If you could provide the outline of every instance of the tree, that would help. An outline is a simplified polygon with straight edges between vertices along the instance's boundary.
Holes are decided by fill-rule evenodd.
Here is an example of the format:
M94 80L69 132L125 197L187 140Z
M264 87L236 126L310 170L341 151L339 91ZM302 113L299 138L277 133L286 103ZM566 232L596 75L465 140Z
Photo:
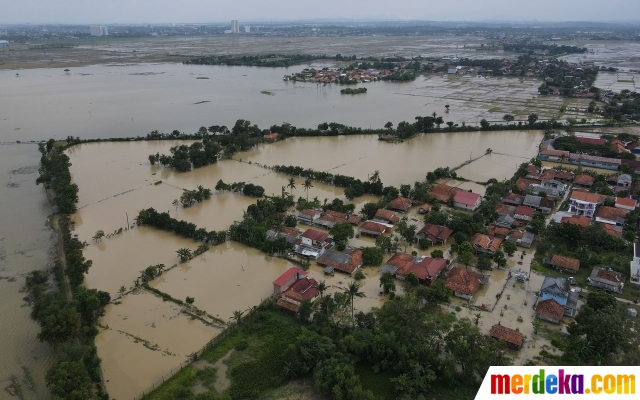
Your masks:
M365 297L364 293L360 291L361 285L361 284L353 281L351 282L350 282L345 291L345 292L348 296L350 300L351 306L351 311L352 321L354 317L354 300L355 296L360 298Z
M499 268L503 268L506 266L507 260L506 260L504 252L500 251L502 250L497 250L494 255L494 261L498 266Z
M126 290L125 286L121 286L119 290L120 297L121 296L123 296L125 294Z
M422 250L425 250L429 248L430 244L429 240L428 240L425 238L420 238L418 241L419 248Z
M46 380L49 391L54 399L77 400L83 400L93 398L95 394L92 389L92 382L86 367L81 361L64 359L54 363L46 375Z
M417 226L414 224L408 225L408 217L404 217L397 223L397 232L401 235L405 242L405 253L409 243L413 243L417 229Z
M482 314L479 312L478 312L474 314L474 322L475 326L478 326L479 322L480 318L481 320Z
M364 204L361 211L360 212L364 219L373 219L376 213L379 208L377 204L369 202Z
M530 127L534 127L533 126L538 119L538 118L537 114L533 113L531 113L528 117L527 119Z
M320 294L322 300L324 292L327 290L327 286L325 281L323 280L318 283L317 288Z
M243 316L243 312L237 310L233 312L233 316L231 318L238 326Z
M296 183L295 178L291 177L289 180L289 184L288 182L287 186L291 191L292 194L293 192L293 190L296 189Z
M186 248L182 248L176 251L176 252L181 261L181 262L185 262L191 259L192 257L192 253L190 249Z
M473 248L469 242L465 241L458 245L457 253L458 251L458 258L460 262L466 266L469 266L473 257Z
M354 230L352 225L346 222L335 224L329 231L338 247L339 250L345 250L348 239L355 237L354 236Z
M489 129L491 125L490 124L486 119L482 119L480 122L481 128L485 130L487 130Z
M508 123L514 121L514 116L510 114L505 114L502 119Z
M104 238L105 234L103 230L98 230L92 238L94 242L98 242L99 241L103 238Z
M420 282L419 281L418 277L412 272L411 272L406 276L405 281L410 287L414 288L418 286Z
M309 189L313 187L311 179L307 178L304 183L303 185L304 189L307 193L307 202L308 200L308 193Z
M172 203L172 205L176 207L176 212L179 204L179 200L178 199L174 199Z
M311 316L313 310L313 306L311 300L309 299L304 299L301 303L298 312L298 318L304 322L308 322Z
M438 279L437 281L428 286L426 290L426 295L425 297L428 301L436 303L440 303L448 301L451 291L450 289L446 287L444 281Z
M513 255L517 249L517 248L516 244L508 240L504 240L506 241L503 241L503 248L505 252L509 257L513 256ZM571 225L569 224L561 224L564 225Z
M192 305L194 302L196 300L192 297L187 296L185 300L185 301L188 305Z
M61 305L56 302L48 306L43 313L45 315L40 321L41 330L36 337L42 342L47 342L54 347L58 346L64 343L80 337L82 328L81 317L79 313L72 307L68 305Z
M442 250L433 250L430 254L431 257L434 258L444 258L444 255Z
M384 128L388 130L392 130L394 124L393 123L389 121L390 122L387 122L384 126Z
M377 247L363 247L362 250L363 265L377 266L381 264L383 260L384 256L384 251Z
M477 264L477 268L481 270L491 270L492 268L492 263L490 258L488 255L483 253L478 258Z
M284 225L287 227L295 227L297 224L297 220L296 216L292 215L289 215L285 217L284 221Z
M384 294L388 294L391 292L395 292L396 288L396 287L393 275L389 272L384 272L380 277L380 287L382 287L383 291Z

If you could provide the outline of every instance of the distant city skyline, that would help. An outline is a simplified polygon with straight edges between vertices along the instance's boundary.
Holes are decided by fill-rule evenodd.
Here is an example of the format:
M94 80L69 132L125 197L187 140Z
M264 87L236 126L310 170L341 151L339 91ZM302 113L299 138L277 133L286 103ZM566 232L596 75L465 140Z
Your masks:
M109 2L87 2L83 0L27 0L17 1L0 0L3 11L0 15L0 24L19 24L23 23L42 24L86 24L90 25L156 23L220 23L233 20L252 22L271 21L278 22L296 20L326 19L458 21L475 21L480 22L488 20L517 21L593 21L640 20L640 0L583 0L579 2L551 0L458 0L454 3L448 2L425 3L421 0L401 0L390 5L380 0L344 2L337 0L325 0L321 8L310 8L307 3L291 0L239 0L232 2L213 0L186 0L178 4L165 0L113 0Z

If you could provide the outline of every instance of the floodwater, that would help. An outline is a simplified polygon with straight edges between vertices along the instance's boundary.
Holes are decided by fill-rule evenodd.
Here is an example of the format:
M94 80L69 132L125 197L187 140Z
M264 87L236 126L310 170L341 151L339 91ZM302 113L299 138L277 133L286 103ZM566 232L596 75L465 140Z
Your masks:
M312 128L323 122L337 122L353 126L380 128L389 120L396 124L403 120L413 122L415 117L430 115L434 112L444 115L445 121L477 125L481 119L500 121L504 114L518 111L517 119L524 119L533 106L542 119L546 103L555 115L559 107L552 98L535 99L539 81L514 78L491 79L434 75L422 76L411 82L366 82L367 94L360 96L341 96L339 85L321 85L283 81L283 75L301 71L304 65L286 68L203 66L175 64L141 64L121 66L90 66L74 68L67 74L61 69L39 69L21 70L18 77L14 71L0 70L0 83L4 91L0 101L0 131L5 141L46 139L50 137L62 139L70 135L85 138L101 138L143 136L155 129L166 132L176 129L194 133L200 126L219 125L233 126L237 119L247 119L263 128L286 121L301 127ZM452 110L445 115L445 104L450 104ZM264 90L272 92L274 96L260 94Z
M488 132L464 132L424 134L403 142L395 144L379 141L376 135L359 135L328 137L294 137L271 144L261 146L253 150L236 155L235 157L266 165L288 165L301 166L319 171L323 171L351 176L365 180L377 169L380 173L380 179L387 185L411 184L417 181L424 181L427 173L439 167L456 167L469 160L482 157L457 171L459 176L476 181L486 181L491 178L502 179L511 177L518 166L536 155L538 146L543 136L541 131L510 131ZM483 155L489 147L493 150L492 154Z
M1 144L0 149L0 250L0 314L2 318L0 325L0 335L2 342L0 349L0 399L10 396L3 389L10 385L13 375L18 378L25 399L41 399L48 398L44 377L51 360L51 348L45 343L40 343L36 338L39 328L38 324L30 319L31 308L24 298L25 275L34 269L43 269L51 265L49 258L49 252L54 233L45 225L50 209L41 185L36 187L35 182L40 155L35 144ZM26 375L22 367L30 369L35 385L35 391L30 389L26 383Z

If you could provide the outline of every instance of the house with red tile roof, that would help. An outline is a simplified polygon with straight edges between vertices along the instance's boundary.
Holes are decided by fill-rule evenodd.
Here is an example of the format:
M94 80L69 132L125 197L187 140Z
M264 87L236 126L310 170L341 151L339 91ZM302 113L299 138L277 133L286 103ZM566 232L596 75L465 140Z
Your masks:
M624 198L616 197L615 202L615 207L629 211L633 211L637 206L637 201L633 199L629 198Z
M612 150L619 154L627 152L626 146L618 139L615 139L611 142L611 146Z
M404 253L396 253L383 265L383 270L390 272L396 276L399 280L405 280L408 274L412 273L416 276L421 284L428 285L435 281L442 271L446 269L446 260L441 258L421 257L414 256Z
M523 192L527 190L530 185L535 185L540 183L542 181L538 180L522 178L518 178L518 179L515 184L518 190Z
M307 276L306 272L297 268L290 268L274 282L274 296L278 299L275 306L297 313L301 304L305 300L313 300L319 293L316 280Z
M495 209L495 210L498 214L503 215L501 214L512 216L515 214L516 206L511 206L507 204L498 204Z
M572 190L569 196L570 202L569 212L574 214L583 215L590 218L594 216L597 206L603 203L607 197L603 195L593 193L589 193L584 191Z
M481 195L471 192L460 190L454 196L453 200L455 208L473 211L480 205L482 199Z
M379 236L385 233L388 228L386 226L373 221L365 221L358 229L358 233L361 234L371 236Z
M480 288L484 280L484 275L474 271L464 269L454 266L448 274L446 279L445 286L453 291L455 296L463 298L467 300L471 300L473 296Z
M269 133L271 134L267 134L263 135L263 139L268 142L272 142L277 140L279 136L279 134L277 133Z
M316 210L308 209L302 209L296 216L298 222L304 224L309 225L313 225L315 220L320 217L320 212Z
M607 267L608 268L594 268L590 276L587 280L588 284L592 286L597 287L601 289L612 291L619 293L623 291L625 279L624 275Z
M561 223L565 223L580 226L581 228L585 228L591 225L591 219L583 215L573 215L571 216L565 216L561 218Z
M306 271L295 267L291 267L286 271L275 280L273 282L273 296L277 297L283 292L287 289L295 282L300 279L307 276Z
M375 214L374 221L384 223L390 224L392 225L398 222L400 219L396 214L395 212L389 210L383 209L378 209Z
M402 197L398 197L390 202L389 207L393 210L400 212L406 212L414 205L414 201L408 198Z
M501 198L501 202L505 204L513 205L517 206L522 204L524 202L525 196L520 194L512 193L508 193L503 197Z
M600 206L596 214L596 221L608 224L623 226L625 222L626 216L628 210L620 208L614 207L604 206Z
M461 189L454 187L449 186L441 183L434 186L428 193L435 198L441 202L445 203L452 199L456 192L460 191Z
M622 227L615 226L610 224L601 223L600 225L601 225L606 233L617 238L622 238Z
M331 248L333 244L329 234L312 229L307 229L302 235L294 247L294 251L299 255L308 258L318 259L319 256L327 249Z
M420 214L424 214L429 213L431 209L431 205L426 203L424 204L423 204L418 207L418 213Z
M491 255L495 253L499 248L503 240L492 236L486 235L480 233L476 233L469 241L472 246L476 252L486 253Z
M521 348L524 340L524 335L517 330L511 329L501 325L500 323L492 326L488 336L506 342L507 346L513 349L518 350Z
M353 274L363 263L363 253L361 249L359 249L348 247L344 251L340 252L329 250L326 251L318 258L317 263L326 267L331 267L336 270L349 274Z
M531 221L535 210L533 208L521 205L517 207L514 216L515 219L523 221Z
M423 238L427 239L432 245L445 244L448 238L452 235L453 231L449 227L430 224L426 224L422 229L417 232L415 237L417 241Z
M574 272L574 273L578 271L580 266L580 260L573 258L557 255L553 255L550 261L550 265L554 268L570 272Z
M536 307L536 316L542 320L558 324L562 321L565 311L564 307L560 304L554 299L550 298L545 300L538 301Z
M596 145L603 145L607 144L605 139L595 138L579 137L575 137L580 143Z
M510 233L510 229L507 227L494 224L491 224L488 229L489 236L490 235L499 238L505 239Z
M576 185L587 187L591 187L594 183L595 182L595 178L589 175L584 174L580 174L580 175L575 176L573 183Z

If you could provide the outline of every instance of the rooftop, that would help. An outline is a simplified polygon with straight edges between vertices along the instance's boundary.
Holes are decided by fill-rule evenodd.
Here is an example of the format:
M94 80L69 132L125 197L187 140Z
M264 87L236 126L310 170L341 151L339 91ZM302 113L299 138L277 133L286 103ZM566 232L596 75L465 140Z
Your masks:
M591 185L595 182L595 178L589 175L583 174L579 174L581 175L577 175L574 179L574 184L585 185Z
M599 281L611 285L617 285L625 282L624 275L620 273L609 269L603 268L594 268L590 276L591 280Z
M307 229L302 235L303 238L311 239L313 241L323 241L329 237L329 234L312 229Z
M454 196L454 202L460 203L469 206L474 206L481 197L481 195L471 192L459 190Z
M554 255L550 261L551 265L558 267L575 272L579 271L580 264L580 260L568 257L558 255Z
M518 331L506 327L498 324L492 326L489 335L494 338L505 341L518 347L522 346L524 335Z
M362 265L363 261L362 257L363 253L361 249L347 248L342 252L338 252L330 250L325 251L317 261L321 265L333 267L335 269L351 274L359 267Z
M521 205L516 208L515 214L524 216L531 217L533 216L535 210L533 208Z
M306 272L304 270L297 268L294 267L290 268L286 271L279 277L275 280L273 282L274 285L280 286L284 284L290 280L290 279L298 274L301 274L298 276L306 276Z
M536 313L550 318L556 320L562 320L564 313L564 307L552 298L546 300L542 300L537 303L536 309Z
M572 190L570 196L571 200L575 200L585 202L598 204L604 201L608 196L593 193L589 193L584 191Z
M394 212L389 210L383 209L378 209L375 215L375 218L386 220L392 223L396 223L401 219Z
M605 206L601 206L598 210L596 216L600 218L612 221L616 221L620 218L624 219L628 211L620 208Z
M453 267L447 276L445 286L453 291L467 295L474 295L479 289L484 276L480 273L464 269L457 267Z
M566 223L579 226L584 228L588 227L591 223L591 219L585 216L581 215L573 215L569 217L565 216L561 218L561 223Z

